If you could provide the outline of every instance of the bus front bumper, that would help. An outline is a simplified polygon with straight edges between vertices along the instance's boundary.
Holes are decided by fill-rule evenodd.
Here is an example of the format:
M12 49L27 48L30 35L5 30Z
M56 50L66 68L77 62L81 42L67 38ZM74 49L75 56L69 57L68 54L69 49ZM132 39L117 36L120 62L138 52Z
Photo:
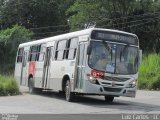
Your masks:
M115 96L119 97L120 96L131 97L135 97L136 95L136 89L137 89L136 87L132 88L124 87L125 86L121 87L118 87L114 86L116 87L110 86L104 86L91 83L88 81L86 81L85 86L83 88L82 92L88 94L102 95L107 96L107 95L111 96Z

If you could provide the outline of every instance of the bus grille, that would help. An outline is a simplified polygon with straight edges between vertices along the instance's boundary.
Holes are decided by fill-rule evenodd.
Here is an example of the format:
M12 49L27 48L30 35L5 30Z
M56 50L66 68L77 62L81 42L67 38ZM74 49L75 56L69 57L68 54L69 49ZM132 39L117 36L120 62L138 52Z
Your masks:
M123 82L124 82L130 79L131 78L121 78L115 77L105 76L104 79L110 81Z
M112 83L100 82L104 85L112 85ZM118 86L124 86L124 84L118 84L116 83L113 85Z
M119 88L112 88L104 87L104 90L108 92L119 92L123 89Z

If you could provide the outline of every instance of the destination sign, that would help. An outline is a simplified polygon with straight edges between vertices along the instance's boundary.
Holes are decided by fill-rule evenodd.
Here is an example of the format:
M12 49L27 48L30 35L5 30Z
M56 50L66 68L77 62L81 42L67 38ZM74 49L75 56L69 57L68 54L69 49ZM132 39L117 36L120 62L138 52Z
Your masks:
M94 30L91 35L91 39L103 40L107 41L120 42L134 45L138 45L138 39L135 37L127 34L117 33L113 32L103 31Z

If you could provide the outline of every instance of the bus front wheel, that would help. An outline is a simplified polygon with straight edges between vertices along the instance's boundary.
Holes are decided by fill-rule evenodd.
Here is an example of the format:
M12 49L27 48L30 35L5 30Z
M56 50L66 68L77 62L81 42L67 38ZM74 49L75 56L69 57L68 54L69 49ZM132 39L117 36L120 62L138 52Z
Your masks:
M112 96L103 96L105 97L105 101L109 103L112 103L114 99L114 97Z
M71 87L70 82L71 81L67 80L65 86L65 95L66 99L68 102L72 102L73 100L74 95L71 91Z

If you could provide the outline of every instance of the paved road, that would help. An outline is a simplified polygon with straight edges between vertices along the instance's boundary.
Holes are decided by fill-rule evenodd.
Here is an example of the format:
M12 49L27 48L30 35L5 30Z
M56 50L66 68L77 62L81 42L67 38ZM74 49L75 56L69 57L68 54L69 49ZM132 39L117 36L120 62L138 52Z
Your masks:
M48 93L44 92L40 94L31 95L28 93L28 89L27 89L23 87L21 88L22 92L22 95L14 96L0 97L0 113L9 113L20 114L18 113L24 114L22 113L28 114L32 113L33 114L42 114L40 113L49 114L77 114L88 113L93 114L118 113L160 113L160 91L145 91L139 90L137 94L136 98L132 98L122 97L116 98L114 102L112 103L108 103L104 102L104 98L100 96L89 96L77 97L75 102L71 103L65 101L64 96L57 93Z

